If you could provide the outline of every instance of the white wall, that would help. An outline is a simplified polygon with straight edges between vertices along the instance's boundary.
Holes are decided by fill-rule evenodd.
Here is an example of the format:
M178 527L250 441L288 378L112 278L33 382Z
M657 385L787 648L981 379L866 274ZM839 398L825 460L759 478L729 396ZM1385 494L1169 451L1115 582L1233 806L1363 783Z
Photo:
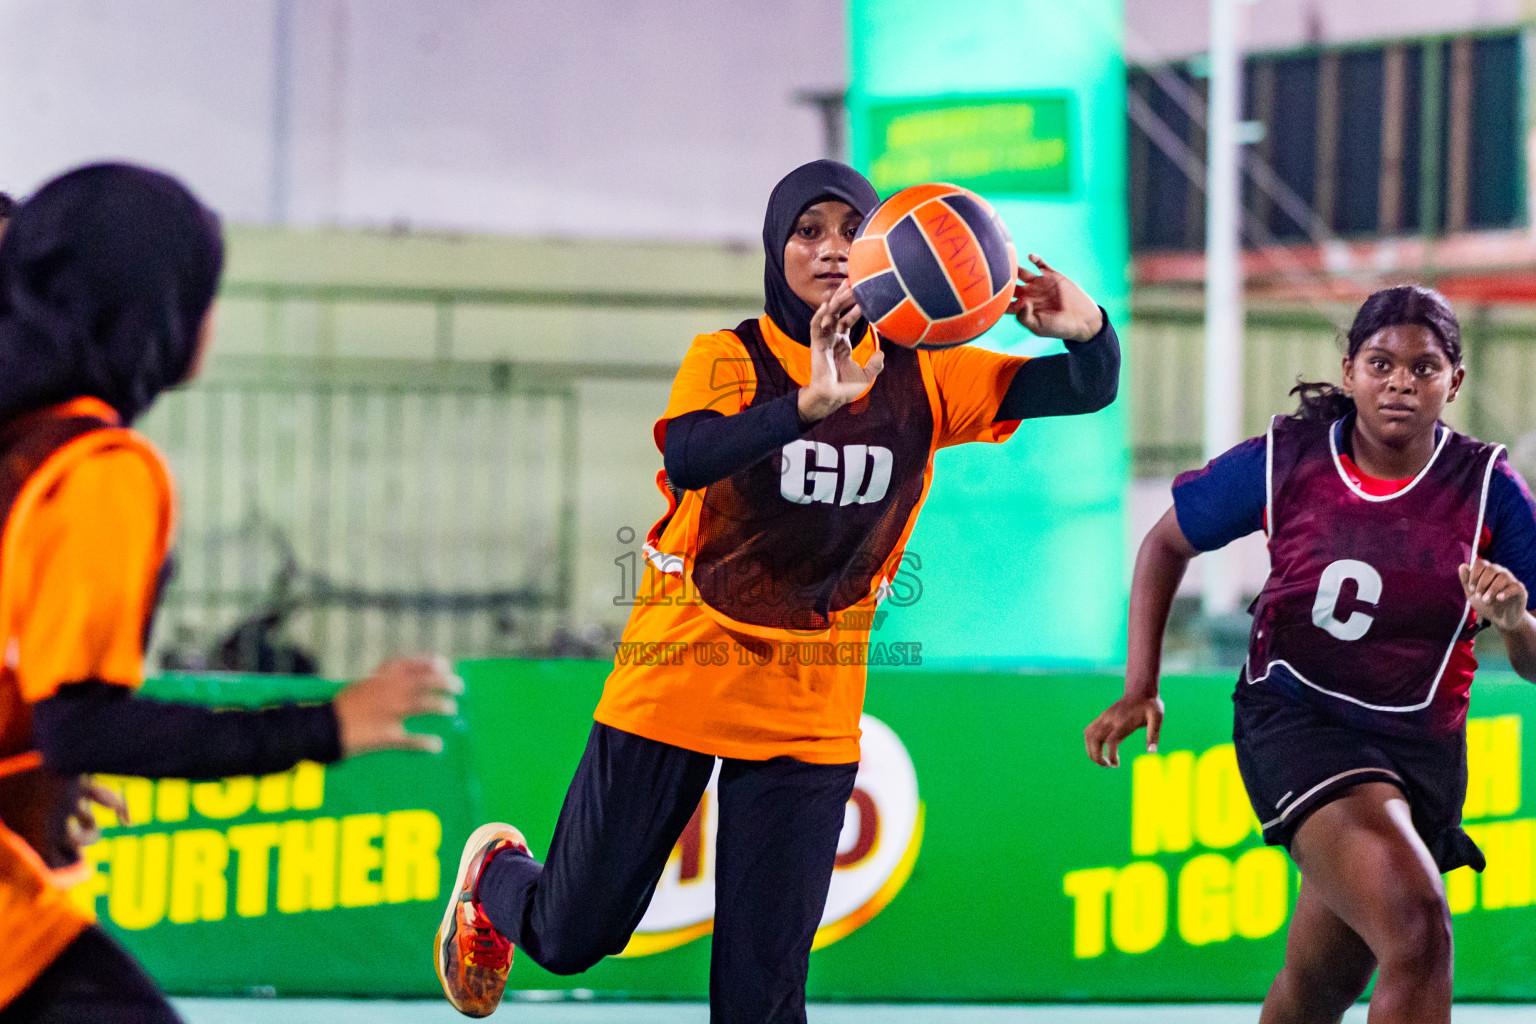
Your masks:
M294 42L290 221L297 224L384 225L533 234L753 239L760 232L763 204L774 180L799 163L823 155L820 114L790 100L795 90L841 88L847 79L841 0L574 0L550 5L511 0L292 0ZM22 194L71 164L116 156L176 171L233 220L265 222L272 207L276 0L0 0L0 188Z
M1524 0L1256 0L1239 6L1244 31L1242 46L1252 50L1275 50L1320 43L1334 43L1457 32L1515 25L1529 6ZM1126 0L1126 59L1133 63L1162 61L1202 53L1207 49L1210 0Z

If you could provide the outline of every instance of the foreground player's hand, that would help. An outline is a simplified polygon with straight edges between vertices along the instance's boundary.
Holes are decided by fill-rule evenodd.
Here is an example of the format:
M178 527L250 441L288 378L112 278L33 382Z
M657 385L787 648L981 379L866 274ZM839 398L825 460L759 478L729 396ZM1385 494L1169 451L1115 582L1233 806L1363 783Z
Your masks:
M1021 324L1038 336L1074 341L1089 341L1103 329L1104 316L1097 304L1076 284L1064 275L1052 268L1038 254L1030 254L1028 260L1038 268L1038 275L1023 267L1017 268L1021 283L1016 284L1014 295L1007 312L1016 316Z
M804 422L816 422L863 395L873 383L883 367L884 355L878 347L863 367L852 359L851 331L862 315L848 282L844 282L815 313L811 322L811 378L809 384L801 388L798 397L799 414Z
M113 812L119 824L125 826L132 824L126 802L122 794L86 776L81 781L77 806L66 822L68 840L77 852L101 839L101 828L94 811L95 804Z
M392 659L383 663L367 678L340 690L333 702L339 725L342 757L348 757L373 751L390 749L441 752L443 744L440 736L408 732L404 726L405 719L421 715L453 715L457 713L456 696L463 691L463 682L452 673L446 659L435 656Z
M1147 752L1156 752L1161 723L1164 716L1164 704L1160 697L1135 697L1125 696L1117 700L1088 726L1084 733L1088 756L1095 764L1107 767L1119 767L1118 748L1122 741L1144 725L1147 731Z
M1524 585L1510 571L1499 565L1477 558L1472 565L1462 564L1457 570L1466 595L1476 613L1502 630L1513 631L1523 626L1527 609L1528 593Z

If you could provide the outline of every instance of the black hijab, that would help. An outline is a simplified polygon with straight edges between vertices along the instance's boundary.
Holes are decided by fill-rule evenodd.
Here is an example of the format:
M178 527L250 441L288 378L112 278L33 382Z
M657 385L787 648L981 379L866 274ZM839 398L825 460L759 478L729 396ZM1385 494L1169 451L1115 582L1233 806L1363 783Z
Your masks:
M810 321L816 311L790 288L785 275L783 253L800 215L809 207L825 200L840 200L866 216L879 204L879 197L868 181L853 168L835 161L823 159L799 166L782 179L771 192L764 223L763 240L765 251L765 310L779 328L800 344L810 346ZM854 345L862 338L866 325L862 319L853 332Z
M219 220L178 181L162 173L124 164L97 164L77 169L54 179L17 207L0 244L0 423L33 410L81 396L95 396L113 407L126 425L141 415L161 391L184 380L196 354L198 330L216 292L224 258Z

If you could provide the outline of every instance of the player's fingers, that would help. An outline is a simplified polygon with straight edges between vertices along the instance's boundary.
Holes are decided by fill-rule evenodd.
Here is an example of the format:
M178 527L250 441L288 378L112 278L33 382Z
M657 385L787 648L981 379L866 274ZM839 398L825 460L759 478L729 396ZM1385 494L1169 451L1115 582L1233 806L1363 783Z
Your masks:
M1096 719L1084 730L1084 737L1087 756L1094 763L1105 767L1102 751L1103 741L1100 726L1100 719Z
M856 302L851 287L846 278L827 300L827 306L831 314L835 317L841 316L848 306Z
M1512 575L1505 569L1497 564L1484 562L1485 570L1482 581L1482 585L1485 592L1490 592L1496 589L1505 589L1512 580Z
M882 371L885 359L883 350L877 349L864 366L867 377L871 381Z
M443 749L443 739L435 734L407 732L403 727L382 737L374 744L365 748L372 751L391 750L430 753L441 753Z
M432 754L441 754L444 748L444 742L441 736L428 733L412 733L408 732L403 734L401 745L397 749L422 752Z
M389 659L380 664L374 673L378 675L396 673L416 677L427 675L437 670L434 658L430 655L409 655Z
M813 341L817 333L828 331L835 317L831 304L831 297L821 304L814 313L812 318L813 336Z
M1106 748L1106 758L1104 763L1108 767L1120 767L1118 748L1126 736L1118 735L1118 729L1108 737Z
M1495 592L1500 588L1504 575L1502 571L1491 563L1485 563L1481 565L1477 587L1484 601L1492 600Z
M1471 567L1465 563L1458 566L1458 576L1465 592L1470 595L1471 591Z
M116 791L100 784L93 784L87 791L88 797L96 803L109 810L116 816L121 825L126 826L131 825L129 810L125 798Z
M1055 273L1054 268L1049 265L1042 257L1032 252L1028 257L1029 261L1039 268L1042 275L1048 273Z
M465 690L465 684L461 676L451 672L435 672L429 682L430 687L436 692L457 696L463 694Z
M452 717L458 713L458 703L453 698L430 693L424 693L417 698L413 705L410 714L415 715L439 715Z
M1017 269L1017 276L1026 284L1036 279L1040 276L1038 272L1030 268L1020 265Z
M399 659L395 663L418 679L425 680L440 680L453 676L452 667L448 659L440 654L426 653L418 653Z
M835 335L829 350L832 358L839 363L851 359L852 344L849 335L841 330Z
M1161 710L1155 703L1147 707L1145 722L1147 737L1147 751L1154 754L1157 750L1163 714Z
M1503 574L1490 565L1485 564L1479 575L1478 588L1486 601L1503 583Z
M838 321L839 334L849 333L863 314L856 302L842 314Z

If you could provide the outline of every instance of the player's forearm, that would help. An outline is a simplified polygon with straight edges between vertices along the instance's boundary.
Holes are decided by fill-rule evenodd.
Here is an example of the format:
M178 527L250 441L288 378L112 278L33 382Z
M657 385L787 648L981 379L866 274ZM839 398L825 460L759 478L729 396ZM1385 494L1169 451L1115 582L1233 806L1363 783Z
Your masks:
M1158 694L1163 639L1173 600L1193 555L1187 544L1179 545L1166 535L1166 516L1146 537L1138 551L1130 595L1126 684L1126 696L1150 697Z
M125 688L93 681L63 686L57 694L32 706L33 738L49 769L61 775L106 773L158 778L215 779L228 776L262 774L285 770L302 760L335 761L341 754L335 713L330 705L287 705L259 710L216 710L196 705L154 701L134 695Z
M994 418L994 422L1008 422L1030 418L1091 413L1110 405L1117 395L1121 356L1117 335L1106 314L1100 332L1088 341L1067 343L1067 353L1031 359L1017 370Z
M1512 631L1499 628L1513 669L1518 674L1529 681L1536 682L1536 619L1531 612L1527 611L1518 627Z
M692 490L705 487L751 466L767 455L799 437L808 427L801 420L796 404L796 392L728 416L709 410L700 410L677 417L667 424L663 465L673 486L683 490Z

